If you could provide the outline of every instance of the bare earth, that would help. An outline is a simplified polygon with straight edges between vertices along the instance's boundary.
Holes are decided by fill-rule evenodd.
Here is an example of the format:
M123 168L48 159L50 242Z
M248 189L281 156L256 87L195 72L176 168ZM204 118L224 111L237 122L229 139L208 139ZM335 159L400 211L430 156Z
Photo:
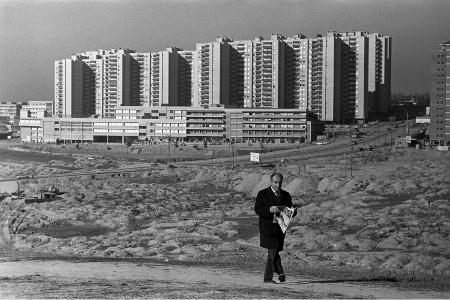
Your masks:
M0 294L2 298L14 297L73 298L105 298L128 297L135 298L140 297L149 298L404 298L448 298L449 293L439 292L401 289L386 283L377 284L346 282L341 282L308 276L291 275L286 283L274 285L268 285L261 282L261 272L225 267L197 266L141 262L137 263L127 262L71 262L58 260L44 261L27 260L0 263L1 290Z
M126 153L126 148L113 150L111 156L100 146L68 153L57 145L49 154L49 149L9 148L7 144L0 143L0 179L32 174L34 178L18 181L27 198L52 185L64 192L59 200L43 203L25 204L23 199L4 195L0 202L0 298L297 298L450 298L450 227L449 154L435 151L378 149L372 152L356 152L352 156L336 154L308 160L298 158L310 148L300 149L298 153L286 153L284 162L257 166L246 165L241 161L235 169L230 169L230 160L201 161L196 164L150 164L152 151L161 153L161 149L146 149L148 158L140 153ZM287 273L287 283L274 285L262 284L265 253L259 246L256 216L253 211L254 198L258 190L268 185L270 174L275 170L285 174L284 188L293 195L294 202L303 205L288 231L283 258ZM184 148L177 158L190 157L197 151ZM145 166L145 170L122 172L123 168ZM218 147L216 153L225 156L228 149ZM84 175L66 176L66 172L77 172ZM112 173L97 174L98 169Z

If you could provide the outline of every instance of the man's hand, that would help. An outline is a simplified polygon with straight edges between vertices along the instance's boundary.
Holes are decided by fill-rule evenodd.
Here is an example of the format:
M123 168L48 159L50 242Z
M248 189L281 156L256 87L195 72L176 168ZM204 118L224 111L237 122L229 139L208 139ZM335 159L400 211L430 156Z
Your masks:
M270 212L275 214L280 213L280 211L277 206L271 206L270 208Z

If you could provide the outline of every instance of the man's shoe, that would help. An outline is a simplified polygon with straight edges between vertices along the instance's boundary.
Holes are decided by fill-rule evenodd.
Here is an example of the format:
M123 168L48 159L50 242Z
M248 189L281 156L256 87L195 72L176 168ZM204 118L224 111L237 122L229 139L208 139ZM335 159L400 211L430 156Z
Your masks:
M264 280L264 283L270 283L277 284L277 282L273 280Z
M285 274L280 274L278 277L279 281L281 282L285 282L286 281L286 277Z

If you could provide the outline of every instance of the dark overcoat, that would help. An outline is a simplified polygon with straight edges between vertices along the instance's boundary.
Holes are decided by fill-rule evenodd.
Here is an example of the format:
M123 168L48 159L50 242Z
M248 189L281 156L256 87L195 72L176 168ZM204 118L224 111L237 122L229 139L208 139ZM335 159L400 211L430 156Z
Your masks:
M283 206L292 207L292 199L290 193L284 190L281 190L279 200L277 198L271 188L271 186L258 192L256 199L254 208L256 213L259 217L260 246L264 248L271 249L277 248L279 252L283 250L284 239L285 235L281 230L280 226L276 223L273 223L273 218L274 214L270 212L270 206Z

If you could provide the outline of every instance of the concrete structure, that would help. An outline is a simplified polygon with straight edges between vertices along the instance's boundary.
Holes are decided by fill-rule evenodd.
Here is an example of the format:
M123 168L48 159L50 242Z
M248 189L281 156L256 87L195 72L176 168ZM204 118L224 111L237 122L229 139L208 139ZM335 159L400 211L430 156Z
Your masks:
M55 62L55 96L54 100L55 114L61 117L82 117L85 115L83 91L84 91L83 85L84 79L84 64L79 57L75 57L72 59L63 59Z
M280 35L272 35L269 41L259 37L253 40L235 41L225 37L217 38L216 42L206 43L198 43L196 47L197 57L194 64L195 76L193 81L194 89L193 106L206 107L220 105L228 107L247 107L276 108L285 107L284 98L284 57L285 45L282 40L284 37Z
M432 59L432 83L430 99L430 141L432 144L445 146L446 145L450 145L450 41L449 41L442 44L440 49L433 54Z
M0 116L6 116L10 118L10 121L15 119L19 117L20 113L20 110L25 103L19 102L0 102Z
M414 120L416 120L416 124L430 124L430 117L428 116L419 116Z
M20 112L20 116L36 118L36 117L40 118L45 117L52 116L53 114L54 109L53 108L54 102L50 101L30 101L26 103L28 104L22 105Z
M2 137L10 132L10 127L4 123L1 123L0 121L0 137Z
M2 123L5 123L8 127L9 131L16 131L19 129L20 111L22 107L27 102L0 102L0 116L2 119Z
M379 118L387 113L390 100L391 38L375 33L361 32L357 31L344 33L328 32L326 36L319 35L313 39L299 34L287 38L278 34L274 35L268 40L258 37L253 40L233 41L227 38L218 38L215 42L197 44L198 58L195 65L198 74L194 78L194 105L205 107L218 104L232 107L298 108L302 110L306 109L317 115L320 120L332 122L349 122L356 119L362 122L370 118Z
M102 83L103 85L101 111L99 115L107 118L114 117L115 108L122 105L135 105L138 103L132 103L131 84L132 80L136 80L136 78L131 78L131 57L129 54L134 51L126 49L118 49L120 50L110 49L112 50L101 51L102 57L102 64L103 74Z
M252 99L253 93L253 44L252 40L245 40L243 41L233 41L229 43L231 47L230 58L230 106L243 107L252 107L253 103Z
M164 51L157 52L151 54L151 99L150 104L151 106L172 105L176 105L178 102L179 80L179 71L178 73L179 57L177 51L182 49L174 48L168 48Z
M368 43L365 32L349 32L341 35L340 37L343 42L341 51L342 55L341 76L341 99L346 99L341 102L341 119L345 121L350 121L354 119L365 121L368 115Z
M298 142L306 140L306 112L295 109L258 109L254 108L228 109L221 107L213 107L209 108L178 106L157 106L153 107L139 106L126 106L116 108L115 119L107 118L45 118L39 119L25 118L20 121L22 141L47 142L54 142L58 139L66 141L121 143L131 140L142 141L146 140L151 141L173 139L192 141L223 141L227 139L242 142L252 141L271 142Z
M219 37L213 42L197 43L194 51L169 48L163 51L140 53L128 49L92 51L75 55L70 59L55 62L55 106L58 116L89 116L95 113L99 117L114 118L114 108L123 105L213 107L220 105L230 108L293 108L309 111L317 115L320 120L330 122L352 122L356 120L363 122L370 118L379 118L387 113L390 97L391 38L380 34L356 31L343 33L332 32L312 38L299 34L287 38L279 34L274 34L268 40L258 37L252 40L234 41L226 37Z
M193 79L197 76L196 70L194 68L194 64L197 59L197 52L189 50L178 51L179 59L179 71L178 88L178 101L177 105L185 106L189 106L193 105L194 91L193 83Z
M286 106L292 108L298 108L301 110L308 110L308 97L310 97L309 80L309 74L310 60L308 59L309 47L308 39L304 35L298 34L292 37L288 37L284 40L286 44L285 59L286 66L285 69L286 74L285 83L285 90Z
M241 109L226 109L226 119L227 127L226 138L240 142L280 142L293 142L306 141L306 112L295 109L270 109L245 108Z
M303 66L306 70L307 76L306 95L307 107L308 111L317 115L318 119L323 121L336 122L343 121L342 117L341 100L342 82L343 84L341 62L342 58L341 45L338 34L334 33L329 33L324 37L319 34L316 38L308 39L308 45L303 46L303 53L301 60L307 63ZM301 107L305 106L305 97L303 97Z
M95 114L101 117L113 117L114 107L122 105L137 105L148 102L149 82L144 79L149 77L149 69L145 67L149 56L145 54L132 56L133 50L125 49L104 50L90 51L73 55L71 59L64 59L55 62L55 114L60 117L87 117Z
M252 107L269 108L286 108L285 97L285 43L283 42L284 36L278 35L272 35L270 40L264 40L261 38L256 38L254 41L253 54L253 77L252 100Z
M50 114L45 110L31 111L27 109L21 109L20 114L20 119L25 118L37 118L50 117L53 115L51 114Z
M194 65L196 75L193 80L194 90L193 101L192 105L200 107L207 107L217 105L230 105L230 95L229 91L230 85L230 55L231 47L228 43L232 41L225 37L218 37L215 42L205 43L197 43L196 46L197 58Z
M83 81L82 88L83 100L82 98L83 106L83 111L82 116L88 117L96 114L101 115L102 114L103 94L103 77L104 73L101 53L98 51L90 51L74 56L79 58L83 63Z
M369 110L368 115L369 119L380 119L386 116L389 110L391 95L391 67L392 45L392 37L382 35L378 33L373 33L371 34L367 34L368 38L369 55L368 62L368 94Z
M415 96L408 95L410 96L394 96L392 97L390 105L393 106L404 106L413 105L417 105L417 101Z
M369 118L373 119L386 114L388 110L391 92L390 84L391 78L391 38L377 33L361 32L357 31L338 34L342 42L341 71L341 99L346 99L341 106L342 120L349 121L354 119L364 121Z
M19 123L20 129L20 136L22 140L23 141L44 142L43 129L43 119L31 118L22 118ZM45 141L49 141L53 142L57 139L55 138L50 139ZM55 135L54 131L51 135Z
M131 81L131 101L137 105L144 106L150 106L151 76L150 64L151 55L150 51L143 53L130 53L131 61L131 73L130 77Z
M173 106L182 105L190 106L192 101L192 81L193 75L192 66L196 56L194 51L183 51L182 49L172 47L160 52L151 53L151 82L150 80L151 90L150 106L156 106L169 105Z
M3 124L9 124L10 120L11 120L10 116L8 116L0 115L0 123Z

